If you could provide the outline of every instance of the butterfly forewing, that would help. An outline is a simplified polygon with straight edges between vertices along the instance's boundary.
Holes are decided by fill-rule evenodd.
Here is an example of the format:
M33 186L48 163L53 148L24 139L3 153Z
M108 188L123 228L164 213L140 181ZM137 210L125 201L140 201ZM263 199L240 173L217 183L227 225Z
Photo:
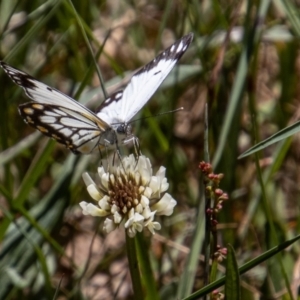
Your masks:
M157 56L154 60L147 64L134 75L131 80L122 93L118 92L113 95L101 105L97 111L97 115L111 124L116 122L123 123L128 123L147 102L173 68L177 62L185 52L192 41L193 37L192 32L177 41L163 52ZM109 119L113 116L113 120ZM112 110L115 113L112 115Z
M120 123L120 117L122 114L120 109L121 105L120 106L120 101L122 101L123 91L120 90L110 95L110 97L105 100L96 110L97 116L105 121L110 124L119 123Z
M134 75L129 85L125 89L123 93L122 109L124 121L129 122L133 117L147 102L164 80L187 49L191 42L194 35L189 34L179 40L159 55Z

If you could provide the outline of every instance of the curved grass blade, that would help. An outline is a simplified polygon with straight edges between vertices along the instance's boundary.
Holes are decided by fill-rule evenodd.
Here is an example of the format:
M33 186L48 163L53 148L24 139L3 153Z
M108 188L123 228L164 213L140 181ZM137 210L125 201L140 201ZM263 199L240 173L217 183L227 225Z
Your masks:
M238 159L240 159L250 155L267 147L275 143L287 138L300 131L300 121L299 121L290 126L287 127L281 130L270 137L252 147L239 156Z

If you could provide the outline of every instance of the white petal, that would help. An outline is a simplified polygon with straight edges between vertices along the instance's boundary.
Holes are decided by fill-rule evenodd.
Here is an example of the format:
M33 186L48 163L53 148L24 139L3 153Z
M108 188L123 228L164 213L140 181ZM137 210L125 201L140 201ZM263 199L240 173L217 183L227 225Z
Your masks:
M134 220L135 223L142 223L144 221L144 217L140 214L139 213L135 213Z
M161 226L159 222L149 222L147 226L148 230L153 234L155 234L155 230L160 230L161 228Z
M114 214L114 213L119 211L119 209L114 203L111 208L111 213Z
M136 232L136 231L140 232L143 230L144 224L143 226L144 217L137 213L136 212L134 218L128 219L124 226L127 230L129 236L131 237L135 236Z
M122 221L122 216L117 212L115 212L113 216L114 217L114 221L117 225L118 224Z
M103 167L98 167L98 172L99 178L102 178L103 174L105 174L106 173Z
M129 237L133 237L135 236L137 231L140 232L143 230L143 224L139 223L133 223L132 226L131 226L127 228L127 232L129 236ZM125 227L126 229L126 226Z
M114 230L117 226L110 218L106 218L104 222L104 224L103 228L106 233L108 233Z
M144 215L145 220L149 220L145 223L146 226L147 222L152 221L156 212L157 211L153 211L153 213L149 207L146 207L143 212L143 217Z
M108 200L110 200L110 197L106 195L103 197L102 198L98 203L99 207L104 210L109 211L111 210L111 207L109 203L108 204Z
M92 185L87 186L87 190L89 194L94 200L99 201L103 196L103 194L99 192L99 191L94 184L90 184Z
M125 222L124 227L126 228L130 228L132 225L134 221L133 218L130 218Z
M161 166L158 171L157 171L155 176L161 178L161 180L165 178L166 168L162 166Z
M150 202L148 198L143 195L141 197L141 202L140 200L141 205L145 208L146 207L148 207Z
M115 178L114 174L110 174L109 178L111 183L113 184L111 185L115 185Z
M134 217L134 212L135 214L134 208L131 208L128 214L128 218L131 219L135 218Z
M162 193L166 191L167 189L168 191L169 185L166 178L163 178L163 180L161 182L160 192Z
M150 181L149 184L150 189L151 187L152 193L152 197L157 196L159 196L160 192L160 185L161 187L160 182L161 184L159 177L153 176L152 176Z
M140 214L138 213L134 213L134 211L132 208L129 213L130 217L126 222L124 226L126 227L124 228L128 228L132 226L137 227L140 225L143 226L144 217ZM133 210L133 215L132 213Z
M134 223L134 228L139 232L141 232L142 231L144 226L142 225L144 224L138 223Z
M135 181L138 185L140 183L141 177L140 173L136 172L134 174Z
M132 238L136 235L136 231L135 228L131 227L127 229L128 236Z
M101 177L101 183L106 190L108 190L109 174L110 173L104 173Z
M86 172L82 174L82 177L86 186L92 185L96 185L95 183L87 172Z
M162 197L162 199L152 206L151 209L157 211L157 215L164 215L168 216L172 214L173 212L173 210L177 203L176 200L173 199L172 196L167 193Z
M140 202L135 208L135 210L136 212L141 214L143 211L143 207Z
M103 216L107 216L109 213L90 203L88 203L84 201L83 201L78 204L81 206L84 215L100 216L103 217Z
M145 197L146 196L147 198L151 198L153 191L150 187L146 187L143 193Z
M99 167L98 169L98 173L100 180L97 181L97 186L100 191L102 190L104 192L108 190L107 185L107 181L105 180L108 173L106 173L103 167ZM104 180L101 179L104 178Z
M166 168L161 166L159 170L157 171L156 176L152 176L149 186L153 189L153 193L152 197L159 197L161 192L162 193L164 192L168 189L169 185L166 178L165 177Z
M81 212L85 215L89 215L88 214L86 210L86 208L88 204L88 203L84 201L80 202L79 204L83 211Z
M147 185L149 182L151 178L152 174L152 169L151 164L149 159L144 156L140 156L138 160L137 169L138 171L141 175L142 179L142 183L143 185Z
M148 228L149 231L153 234L155 234L155 230L160 230L161 228L161 227L160 223L156 221L154 223L153 220L156 213L156 211L151 211L149 207L147 210L146 208L143 214L143 215L147 221L145 223L144 221L144 226Z

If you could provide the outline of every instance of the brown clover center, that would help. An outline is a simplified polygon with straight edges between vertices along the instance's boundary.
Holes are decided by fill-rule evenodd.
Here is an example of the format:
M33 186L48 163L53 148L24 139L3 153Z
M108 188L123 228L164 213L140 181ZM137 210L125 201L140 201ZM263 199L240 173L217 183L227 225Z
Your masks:
M126 212L133 207L134 207L139 204L140 200L140 198L139 187L132 176L128 176L127 179L124 175L120 175L114 183L113 184L110 180L109 183L109 193L111 205L115 204L120 210L120 212ZM126 208L125 210L123 209Z

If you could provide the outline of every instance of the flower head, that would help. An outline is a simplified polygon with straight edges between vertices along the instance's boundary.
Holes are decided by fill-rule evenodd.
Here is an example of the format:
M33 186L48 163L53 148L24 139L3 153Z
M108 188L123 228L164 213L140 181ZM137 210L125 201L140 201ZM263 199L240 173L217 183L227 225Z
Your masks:
M104 229L107 233L112 231L117 227L123 226L130 237L134 237L137 232L141 232L146 227L153 234L161 228L160 222L154 221L155 215L171 215L177 202L167 193L165 193L169 186L165 177L165 168L161 166L155 176L152 175L152 167L149 159L144 156L140 156L137 161L133 155L123 158L121 164L117 167L112 167L110 171L106 171L103 167L98 167L99 182L96 184L87 172L82 175L88 192L93 199L98 202L97 205L82 201L80 205L84 213L82 214L95 216L106 217L104 224Z

